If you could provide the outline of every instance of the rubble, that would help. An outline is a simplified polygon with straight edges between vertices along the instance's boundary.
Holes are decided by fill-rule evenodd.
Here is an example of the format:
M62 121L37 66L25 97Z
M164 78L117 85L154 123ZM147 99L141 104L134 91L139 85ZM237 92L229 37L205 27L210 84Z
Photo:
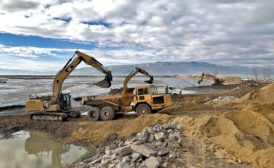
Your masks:
M205 103L205 104L218 103L229 103L237 100L237 98L233 96L221 96L217 98L216 98Z
M155 151L152 149L143 145L131 145L131 149L140 154L147 157L154 156L156 155L156 151Z
M24 124L10 125L11 126L1 125L0 123L0 135L2 135L2 137L0 137L0 139L2 138L6 138L10 137L12 133L19 131L25 128L25 125Z
M151 127L145 128L142 132L135 135L127 139L114 141L111 145L103 147L97 149L96 153L91 155L87 158L82 159L70 166L73 167L82 168L91 167L109 167L132 168L136 168L140 167L147 168L168 167L172 166L179 167L186 167L187 162L185 156L181 154L180 149L181 143L181 138L183 129L175 122L170 122L163 125L156 125Z
M145 160L144 165L148 168L158 168L160 164L157 158L153 156L149 157L149 158Z
M164 132L158 132L160 133L156 133L154 136L154 137L157 141L161 141L164 140L165 136Z

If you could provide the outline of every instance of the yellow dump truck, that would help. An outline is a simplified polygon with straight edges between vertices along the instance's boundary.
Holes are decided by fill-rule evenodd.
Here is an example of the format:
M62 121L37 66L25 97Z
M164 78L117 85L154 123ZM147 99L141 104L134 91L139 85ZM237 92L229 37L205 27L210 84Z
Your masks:
M147 72L140 68L136 68L136 70L130 73L125 79L123 88L118 93L114 94L109 94L92 96L88 96L82 97L82 105L90 106L90 110L89 110L87 115L90 120L95 121L100 120L98 119L105 120L114 120L116 113L125 113L135 111L139 115L146 114L150 114L159 110L166 108L172 104L172 100L170 94L164 93L159 93L156 86L152 85L148 85L138 86L134 88L128 88L127 85L131 78L133 78L138 72L150 77L150 80L144 82L151 83L153 82L153 77Z

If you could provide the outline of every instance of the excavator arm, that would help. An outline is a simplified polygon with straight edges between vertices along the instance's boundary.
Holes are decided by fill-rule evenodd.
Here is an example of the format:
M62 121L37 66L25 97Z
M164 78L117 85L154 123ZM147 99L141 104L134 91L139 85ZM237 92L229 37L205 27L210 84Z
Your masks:
M106 74L105 79L95 84L98 86L105 88L107 88L111 86L112 76L111 71L107 70L103 65L94 58L86 54L79 51L76 51L72 58L70 58L70 59L63 68L63 69L59 71L55 77L53 84L53 92L51 100L51 104L56 104L58 103L58 99L61 93L62 86L64 81L69 75L82 61L100 71L105 74ZM75 59L74 56L77 55L77 56Z
M198 81L199 86L200 84L203 80L205 75L205 73L203 72L199 80Z
M204 78L207 77L212 78L214 82L213 85L221 85L225 82L224 81L211 74L206 73L202 73L202 74L199 81L198 82L199 85L202 81L203 83Z
M145 82L151 84L153 83L153 76L151 75L146 71L141 68L137 67L135 67L135 70L130 73L125 79L123 85L122 94L124 94L126 92L129 81L138 73L141 73L146 76L150 78L149 80L143 82Z

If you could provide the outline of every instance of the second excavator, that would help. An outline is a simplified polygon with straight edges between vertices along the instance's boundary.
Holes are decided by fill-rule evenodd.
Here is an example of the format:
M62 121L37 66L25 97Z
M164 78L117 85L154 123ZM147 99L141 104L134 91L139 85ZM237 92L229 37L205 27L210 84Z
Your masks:
M213 79L213 85L212 83L213 86L218 85L223 85L224 84L224 80L220 79L215 76L211 74L206 73L202 73L202 74L199 81L198 82L199 85L202 81L203 83L204 78L209 78Z
M52 95L46 96L39 96L35 95L30 97L26 104L26 111L30 113L30 118L34 120L65 121L68 117L77 118L79 117L81 113L75 110L71 107L71 95L68 93L62 93L62 85L65 80L69 75L82 61L98 70L105 74L105 78L101 81L94 84L104 88L108 88L111 86L112 76L111 72L107 69L99 62L94 58L86 54L79 51L76 51L74 55L69 60L62 69L56 75L53 83L52 90L53 90ZM74 58L76 54L78 57Z

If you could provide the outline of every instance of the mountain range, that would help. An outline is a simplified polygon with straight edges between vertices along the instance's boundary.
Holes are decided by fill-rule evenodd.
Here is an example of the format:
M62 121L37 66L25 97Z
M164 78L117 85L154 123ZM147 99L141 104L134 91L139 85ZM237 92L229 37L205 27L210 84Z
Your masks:
M116 65L105 67L110 70L111 70L113 75L125 75L129 74L133 69L134 71L134 67L140 67L144 69L150 73L156 75L171 75L196 74L200 74L203 72L212 73L214 72L219 74L230 75L250 75L251 73L251 68L242 66L230 66L218 65L205 62L157 62L153 63L140 64L124 65ZM92 68L88 67L84 67L86 68L81 68L74 71L72 75L94 75L101 74L101 73Z

